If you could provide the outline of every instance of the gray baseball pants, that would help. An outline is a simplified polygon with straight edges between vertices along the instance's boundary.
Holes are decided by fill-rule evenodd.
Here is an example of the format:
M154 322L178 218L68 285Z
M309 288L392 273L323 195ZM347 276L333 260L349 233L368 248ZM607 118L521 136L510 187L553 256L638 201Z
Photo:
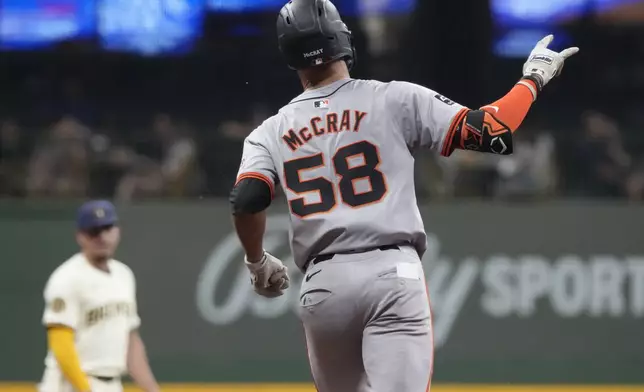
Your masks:
M315 384L319 392L424 392L429 390L433 365L433 341L430 305L422 265L414 248L405 246L389 250L375 250L363 253L345 254L336 254L333 258L308 267L301 288L299 315L304 325L308 355Z

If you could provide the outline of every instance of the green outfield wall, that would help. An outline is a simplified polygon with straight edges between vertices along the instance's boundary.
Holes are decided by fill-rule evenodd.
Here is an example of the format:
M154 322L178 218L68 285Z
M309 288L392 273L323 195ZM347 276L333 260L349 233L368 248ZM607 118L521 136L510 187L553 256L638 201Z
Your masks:
M421 209L429 236L429 249L424 259L433 306L436 347L435 383L461 383L644 384L644 207L576 202L529 205L505 205L477 203L435 205ZM301 326L294 314L301 276L295 272L293 288L284 296L272 301L255 296L250 288L240 249L232 231L226 202L199 202L184 204L148 204L119 206L124 238L117 257L131 266L137 277L142 330L155 371L164 382L310 382ZM40 322L43 307L42 290L47 277L57 265L76 251L73 234L75 205L27 202L0 202L0 307L2 311L0 371L1 381L34 381L40 377L45 349L45 334ZM292 264L287 242L288 216L279 208L272 208L265 247Z

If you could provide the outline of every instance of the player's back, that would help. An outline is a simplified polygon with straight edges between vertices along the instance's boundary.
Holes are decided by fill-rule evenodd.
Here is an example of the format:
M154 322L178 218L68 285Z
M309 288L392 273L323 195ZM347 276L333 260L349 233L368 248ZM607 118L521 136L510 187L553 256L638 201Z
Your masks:
M345 79L316 90L308 90L292 101L250 135L246 142L241 174L247 167L259 167L257 157L248 152L260 145L267 150L277 173L264 172L266 176L278 177L288 201L292 224L292 248L297 265L303 267L309 257L320 254L334 253L393 244L412 243L422 252L425 248L424 228L416 202L414 183L414 161L411 150L415 144L439 145L443 140L424 141L414 135L419 134L413 100L418 88L432 100L432 92L419 86L399 82L387 83L350 79ZM448 115L452 118L455 108L450 108Z

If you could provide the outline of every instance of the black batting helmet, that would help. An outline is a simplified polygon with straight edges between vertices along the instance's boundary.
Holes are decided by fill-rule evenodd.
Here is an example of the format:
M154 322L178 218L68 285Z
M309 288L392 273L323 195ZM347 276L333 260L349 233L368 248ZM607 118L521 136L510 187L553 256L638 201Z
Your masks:
M290 0L281 10L277 22L278 41L280 50L285 57L290 68L295 70L322 65L341 59L345 60L349 68L352 68L356 57L352 34L342 19L336 7L328 0Z

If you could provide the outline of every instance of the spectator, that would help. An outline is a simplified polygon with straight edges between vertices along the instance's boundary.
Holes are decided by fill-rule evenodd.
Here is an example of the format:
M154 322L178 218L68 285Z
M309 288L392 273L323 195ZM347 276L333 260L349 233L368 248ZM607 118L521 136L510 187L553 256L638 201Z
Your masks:
M492 154L483 154L460 150L456 150L448 159L443 158L438 161L443 169L448 194L454 197L472 197L476 198L485 197L491 197L494 192L494 185L498 177L497 168L499 157Z
M155 197L165 196L172 197L183 197L197 194L200 190L201 180L201 173L198 165L196 143L185 130L180 130L178 125L166 114L157 114L154 119L152 130L162 150L160 161L149 157L132 154L125 151L121 151L124 160L129 158L132 164L131 170L120 183L117 190L117 197L122 200L130 200L136 197L144 197L148 196Z
M227 197L235 181L242 152L244 139L258 126L266 119L270 117L271 113L265 105L258 103L250 106L250 113L246 113L244 120L228 120L220 124L216 137L210 140L207 149L207 153L203 158L204 164L211 169L208 174L208 191L209 195L222 197Z
M89 176L90 154L87 143L92 133L73 117L64 117L51 128L43 141L36 148L29 163L27 179L27 191L29 196L36 197L48 196L69 197L83 197L87 194L89 182Z
M627 178L631 167L631 158L625 149L621 137L620 131L615 121L603 114L596 112L588 112L583 115L582 119L584 135L579 142L576 156L574 177L576 194L583 196L600 197L620 197L624 196Z
M557 173L555 165L555 145L553 136L547 133L535 133L528 129L518 132L514 135L514 150L513 155L500 157L497 168L499 174L495 192L497 197L507 199L543 197L552 194L556 185Z
M132 160L136 155L130 147L120 141L119 133L114 125L102 127L94 131L89 143L91 148L93 159L91 174L91 198L113 198L118 184L121 179L129 170L132 164Z

